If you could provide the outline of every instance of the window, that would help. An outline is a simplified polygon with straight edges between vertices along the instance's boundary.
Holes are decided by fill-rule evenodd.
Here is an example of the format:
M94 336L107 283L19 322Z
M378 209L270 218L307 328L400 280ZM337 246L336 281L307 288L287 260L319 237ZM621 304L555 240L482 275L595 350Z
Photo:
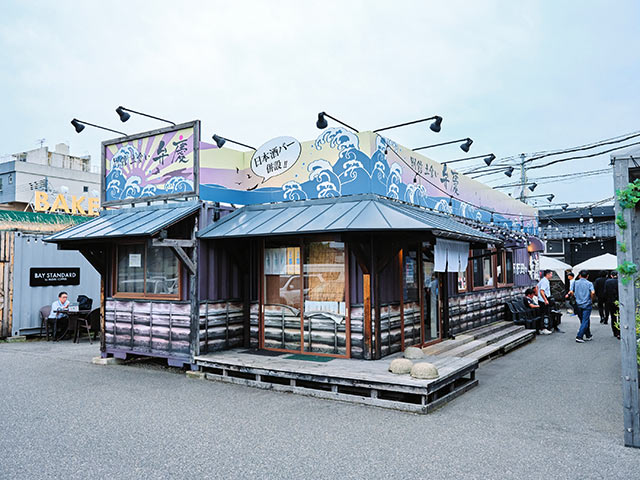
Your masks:
M506 285L513 284L513 251L503 251L498 254L497 276L499 285Z
M13 174L9 174L8 179L8 183L11 184L13 183Z
M3 180L0 176L0 192L4 191L3 190Z
M466 271L462 272L458 272L457 275L457 289L458 293L466 292L467 290L467 284Z
M117 268L116 295L131 296L163 296L173 298L179 298L180 275L178 259L170 248L164 247L148 247L142 243L137 244L121 245L117 247Z
M304 306L305 314L316 312L326 312L336 314L345 315L346 311L345 298L345 262L344 243L333 241L320 241L318 242L311 242L305 245L305 256L303 268L304 274Z
M419 286L418 267L417 252L414 250L405 250L406 254L404 257L404 280L403 289L405 302L414 301L418 301L419 297Z
M473 274L473 287L476 288L491 287L495 285L492 264L492 255L490 250L472 250L472 256L474 257L472 262Z
M86 193L90 190L89 189L88 186L83 186L83 192Z
M282 246L284 247L265 248L264 261L265 287L265 300L267 305L286 305L300 310L301 302L300 252L300 247L294 246Z
M564 254L564 240L547 240L545 243L545 253L550 254Z

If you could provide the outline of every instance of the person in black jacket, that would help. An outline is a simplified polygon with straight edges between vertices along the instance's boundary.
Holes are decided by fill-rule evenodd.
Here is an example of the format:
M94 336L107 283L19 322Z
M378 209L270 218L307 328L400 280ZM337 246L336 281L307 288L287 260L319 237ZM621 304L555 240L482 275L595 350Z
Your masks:
M599 315L600 315L600 324L607 324L608 322L609 312L607 308L605 297L605 282L607 279L607 272L601 272L601 274L594 282L594 288L597 299Z
M604 293L607 308L611 318L611 327L614 336L620 339L620 330L615 325L618 320L619 311L619 307L616 303L618 300L618 283L617 272L613 271L605 282Z

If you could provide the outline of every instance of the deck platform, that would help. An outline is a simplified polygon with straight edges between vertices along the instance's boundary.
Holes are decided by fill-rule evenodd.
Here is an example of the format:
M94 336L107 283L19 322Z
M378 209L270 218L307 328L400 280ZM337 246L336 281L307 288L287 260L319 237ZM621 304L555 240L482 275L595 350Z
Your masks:
M478 359L438 355L429 355L418 361L431 362L439 369L439 378L431 380L417 380L408 375L391 374L388 370L391 360L402 355L398 353L377 361L335 358L325 362L286 358L292 354L241 349L235 349L198 356L195 360L207 379L323 398L364 404L425 414L432 411L477 385L475 374L478 364Z

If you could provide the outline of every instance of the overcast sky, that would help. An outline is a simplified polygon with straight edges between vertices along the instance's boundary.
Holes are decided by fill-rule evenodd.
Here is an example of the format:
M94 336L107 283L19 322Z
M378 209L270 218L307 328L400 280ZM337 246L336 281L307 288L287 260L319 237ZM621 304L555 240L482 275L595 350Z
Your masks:
M119 104L180 122L201 118L203 140L216 133L257 147L274 136L291 135L302 141L316 137L315 116L322 109L363 131L437 114L445 117L441 134L430 133L426 124L390 131L387 135L407 146L412 147L470 136L475 142L469 155L493 152L499 157L577 145L640 130L640 75L640 2L596 2L470 2L382 1L262 2L88 1L4 2L0 5L1 104L0 153L6 154L35 148L42 137L50 147L59 142L70 142L72 153L99 157L100 141L112 135L88 128L78 136L68 122L74 117L130 133L163 126L154 120L134 116L124 125L113 111ZM539 186L535 193L556 193L556 201L596 201L613 194L611 176ZM604 168L610 163L607 155L529 172L531 177ZM429 152L439 162L464 155L456 146Z

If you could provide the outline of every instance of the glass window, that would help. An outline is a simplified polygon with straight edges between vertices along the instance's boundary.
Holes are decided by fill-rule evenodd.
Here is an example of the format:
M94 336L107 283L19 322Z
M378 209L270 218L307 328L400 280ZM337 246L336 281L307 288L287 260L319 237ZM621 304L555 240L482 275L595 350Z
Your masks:
M179 296L179 262L173 251L166 247L151 247L147 248L145 244L141 244L120 245L117 249L117 281L116 290L117 294L127 293L138 294L138 296L151 295Z
M404 300L405 302L418 300L419 283L417 253L415 250L407 250L404 259L404 284L403 288L404 292Z
M117 291L120 293L144 293L144 244L136 244L132 245L122 245L118 247L118 268Z
M467 290L467 285L466 272L459 272L457 275L457 284L458 292L466 292Z
M345 251L343 242L329 241L311 242L305 245L304 280L305 314L313 312L325 312L345 315L346 311L345 302Z
M300 252L300 247L290 246L283 247L277 247L265 248L264 263L265 285L266 291L265 299L267 305L286 305L300 310L301 304Z
M475 288L493 286L494 282L492 264L492 256L490 250L473 250L473 287Z
M146 270L146 293L153 294L157 294L174 295L178 294L179 278L178 260L171 248L163 247L151 247L147 249Z
M514 284L514 278L513 255L513 251L505 251L505 256L506 284Z

